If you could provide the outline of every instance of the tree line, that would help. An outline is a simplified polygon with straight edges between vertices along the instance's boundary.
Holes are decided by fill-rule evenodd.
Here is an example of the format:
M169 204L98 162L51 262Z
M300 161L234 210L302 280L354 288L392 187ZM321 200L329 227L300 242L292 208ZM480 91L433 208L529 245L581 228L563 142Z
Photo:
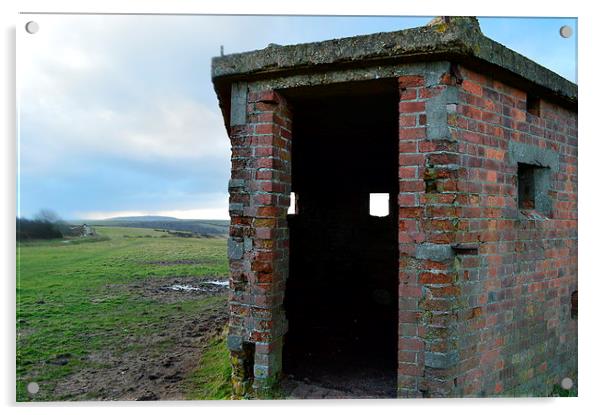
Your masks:
M54 239L60 239L67 235L69 235L71 231L70 225L63 221L57 214L50 210L42 209L33 219L21 218L16 218L16 234L17 240Z

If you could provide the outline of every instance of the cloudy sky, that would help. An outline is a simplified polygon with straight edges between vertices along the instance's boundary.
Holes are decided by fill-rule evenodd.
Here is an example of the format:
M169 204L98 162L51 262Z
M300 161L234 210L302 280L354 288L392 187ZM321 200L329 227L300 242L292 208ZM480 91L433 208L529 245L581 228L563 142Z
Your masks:
M37 22L41 30L32 36L23 32L18 35L17 58L19 117L19 161L18 216L30 217L43 208L52 209L65 219L92 219L127 215L156 214L186 218L227 219L227 182L229 174L229 143L210 80L210 59L219 53L221 44L228 53L264 48L268 43L291 44L384 31L392 31L422 25L430 21L430 17L321 17L165 16L33 15L25 18ZM479 20L485 34L571 80L576 81L576 34L567 40L559 35L559 28L566 24L577 30L577 19L484 18Z

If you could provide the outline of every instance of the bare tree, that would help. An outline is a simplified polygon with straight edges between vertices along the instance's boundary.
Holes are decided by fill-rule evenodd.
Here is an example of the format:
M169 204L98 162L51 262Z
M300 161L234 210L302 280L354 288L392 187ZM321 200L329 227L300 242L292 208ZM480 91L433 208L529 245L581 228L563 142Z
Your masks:
M58 223L62 222L62 220L59 215L55 212L49 209L41 209L35 216L35 220L37 220L43 222L54 223Z

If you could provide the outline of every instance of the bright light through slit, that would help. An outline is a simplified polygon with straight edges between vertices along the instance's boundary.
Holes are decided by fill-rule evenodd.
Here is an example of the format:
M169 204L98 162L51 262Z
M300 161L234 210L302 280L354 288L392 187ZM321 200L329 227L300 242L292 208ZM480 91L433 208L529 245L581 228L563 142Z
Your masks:
M385 217L389 215L389 193L370 193L370 216Z
M295 209L296 201L296 196L294 192L291 192L290 195L290 203L287 214L294 214L296 213Z

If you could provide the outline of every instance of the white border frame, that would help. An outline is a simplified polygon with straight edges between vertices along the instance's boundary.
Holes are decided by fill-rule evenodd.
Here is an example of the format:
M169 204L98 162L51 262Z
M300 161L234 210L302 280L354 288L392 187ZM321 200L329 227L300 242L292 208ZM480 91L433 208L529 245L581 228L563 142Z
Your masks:
M355 413L364 413L368 407L377 405L379 412L422 411L466 414L468 408L481 412L505 414L523 407L527 410L553 413L586 412L595 406L600 384L600 357L599 311L594 308L599 301L600 279L597 264L600 222L597 212L600 208L598 193L599 174L597 157L602 151L597 110L601 94L599 40L602 39L600 17L594 8L595 2L570 2L554 0L543 2L526 2L522 0L505 0L497 9L492 2L477 1L445 2L441 0L427 2L378 0L365 1L325 2L321 0L289 1L255 1L202 2L190 0L157 1L111 0L83 2L74 0L36 1L5 1L0 4L3 34L2 51L2 107L0 124L3 128L1 189L4 196L2 207L2 242L3 286L2 355L6 370L1 380L2 402L10 414L18 412L53 414L80 414L84 406L86 413L106 413L108 409L117 413L125 413L135 409L151 414L164 412L170 406L182 413L222 410L236 412L259 409L265 413L304 413L308 410L338 408ZM580 139L579 182L582 190L579 201L579 258L581 297L579 352L579 399L485 399L366 401L319 401L227 402L81 403L15 404L15 238L16 144L15 59L15 29L15 23L22 18L17 12L154 13L221 14L418 15L538 16L579 17L579 60L578 71L580 103L579 132Z

